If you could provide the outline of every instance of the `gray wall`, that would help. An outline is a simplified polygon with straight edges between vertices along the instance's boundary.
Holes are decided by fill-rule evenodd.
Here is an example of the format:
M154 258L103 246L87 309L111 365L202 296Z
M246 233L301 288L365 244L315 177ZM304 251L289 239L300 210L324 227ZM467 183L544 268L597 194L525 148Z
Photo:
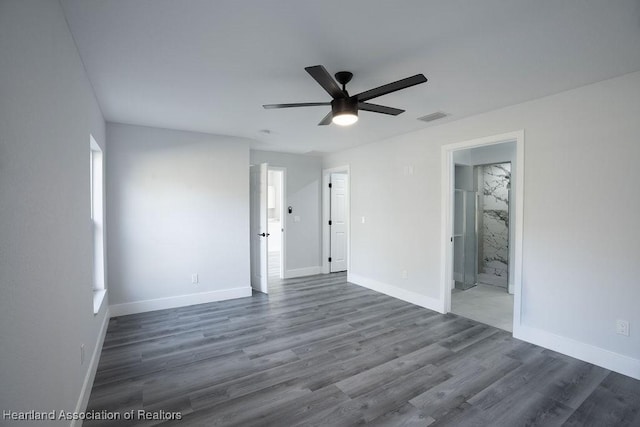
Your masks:
M321 238L322 198L321 186L322 178L322 157L292 154L265 151L251 150L251 164L267 163L271 166L286 167L286 197L285 206L292 206L294 210L293 214L288 214L285 210L286 244L286 271L290 273L309 271L321 268L321 255L322 245ZM300 217L300 222L294 222L295 215Z
M172 306L229 298L229 293L244 289L250 295L249 256L249 151L247 141L239 138L108 123L107 136L110 147L107 157L107 219L109 223L108 246L111 305L115 315L124 312L113 309L120 305L129 304L126 313L166 307L162 302L173 302ZM199 284L192 284L190 276L196 272L199 276ZM192 294L192 300L174 298Z
M106 318L106 302L96 316L93 312L92 263L92 229L90 224L89 135L93 136L106 152L104 122L58 1L15 1L0 1L0 233L0 410L74 410L80 400L83 383L91 378L90 359L101 339L100 332ZM80 364L80 344L85 344L85 362ZM46 425L69 425L61 420Z
M584 357L612 362L640 378L640 340L637 335L626 337L615 334L615 319L625 319L640 326L640 288L637 281L640 276L640 230L638 226L640 169L637 165L640 155L640 71L540 99L448 123L326 156L325 167L351 164L351 274L440 301L441 271L442 186L441 171L442 145L525 129L522 321L531 340L573 347ZM403 165L414 165L414 177L403 176ZM402 269L409 270L408 279L401 279ZM367 223L363 224L357 219L367 215ZM600 175L593 173L599 170L607 172Z

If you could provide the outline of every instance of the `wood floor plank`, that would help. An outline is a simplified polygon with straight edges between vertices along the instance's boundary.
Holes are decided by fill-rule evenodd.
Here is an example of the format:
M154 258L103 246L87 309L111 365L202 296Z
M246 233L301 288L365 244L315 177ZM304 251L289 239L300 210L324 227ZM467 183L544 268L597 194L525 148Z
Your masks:
M500 379L506 374L520 366L518 361L503 356L500 357L501 363L489 368L477 363L469 363L465 366L465 370L457 370L455 375L451 374L451 378L413 398L409 402L416 407L421 409L423 413L435 419L442 418L475 395Z
M312 357L256 372L249 372L244 376L227 381L213 382L209 385L189 394L192 405L195 409L207 408L218 404L228 399L246 395L258 390L266 389L282 382L295 381L302 375L308 375L319 370L327 370L336 359L328 354L319 354Z
M356 419L369 422L389 412L396 410L405 404L413 397L446 380L450 376L432 365L428 365L413 371L409 374L398 377L388 383L387 386L372 390L336 407L318 415L317 420L327 417L334 420L337 414L344 416L348 419Z
M309 419L329 408L334 407L349 400L349 398L339 389L333 385L317 390L308 395L304 395L299 398L289 401L274 407L268 412L255 417L250 417L242 421L242 427L249 427L306 425Z
M632 426L636 427L640 425L640 409L637 404L640 400L640 389L638 385L638 381L616 373L610 373L594 391L572 415L564 425L573 427L582 426Z
M436 421L432 417L426 416L414 406L410 404L406 404L381 416L366 424L373 426L382 427L392 426L397 427L424 427L429 426Z
M442 315L349 283L343 273L282 280L270 284L270 295L255 293L252 297L112 318L109 325L88 406L89 410L127 411L134 410L180 412L183 420L134 420L128 423L87 421L83 425L278 426L350 426L360 424L383 426L485 426L554 425L637 426L640 422L640 382L595 366L516 339L506 332L453 314Z
M392 359L391 361L384 363L335 383L338 388L352 398L385 387L385 385L397 379L397 377L405 375L417 370L450 353L450 350L446 349L439 344L432 344L400 357Z

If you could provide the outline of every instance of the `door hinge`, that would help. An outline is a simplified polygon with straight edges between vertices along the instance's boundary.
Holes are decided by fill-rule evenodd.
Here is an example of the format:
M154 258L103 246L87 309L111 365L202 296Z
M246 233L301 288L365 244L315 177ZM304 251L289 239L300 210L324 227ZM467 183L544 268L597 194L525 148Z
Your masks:
M328 225L332 226L330 225L332 225L332 221L330 220L328 221Z
M330 188L332 188L332 183L329 183L328 186Z
M330 256L328 259L328 262L332 262L332 258Z

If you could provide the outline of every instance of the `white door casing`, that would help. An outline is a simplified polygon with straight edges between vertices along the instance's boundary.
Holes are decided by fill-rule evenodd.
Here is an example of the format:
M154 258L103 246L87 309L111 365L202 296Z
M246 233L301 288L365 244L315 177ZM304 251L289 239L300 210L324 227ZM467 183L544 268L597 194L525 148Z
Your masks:
M268 200L267 192L268 179L267 175L269 166L265 163L250 166L250 240L251 262L251 287L257 291L264 293L268 293L267 285L268 271Z
M453 276L453 239L454 171L453 153L459 150L508 143L516 143L516 158L512 165L516 170L515 178L512 173L512 191L511 196L515 197L513 206L515 219L513 244L514 248L513 268L509 267L513 274L514 301L513 322L513 336L522 340L521 331L522 283L523 215L524 149L524 130L444 145L441 148L441 163L442 167L441 192L442 201L441 224L441 264L440 313L448 313L451 309L451 291Z
M348 199L347 194L348 184L347 186L348 175L343 173L332 173L330 179L331 179L330 198L330 255L331 259L330 266L330 272L347 271L347 224L348 220L347 211L347 205Z

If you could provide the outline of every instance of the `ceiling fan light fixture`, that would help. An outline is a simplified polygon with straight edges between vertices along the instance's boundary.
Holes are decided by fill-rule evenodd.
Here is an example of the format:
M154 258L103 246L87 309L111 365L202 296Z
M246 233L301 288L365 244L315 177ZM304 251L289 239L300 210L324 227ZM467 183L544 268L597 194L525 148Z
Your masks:
M349 98L341 98L332 100L332 122L337 125L344 126L348 126L354 124L358 119L358 108L357 101Z
M333 116L332 121L334 124L342 126L348 126L353 124L358 121L358 116L354 114L350 113L344 113L342 114L337 116Z

